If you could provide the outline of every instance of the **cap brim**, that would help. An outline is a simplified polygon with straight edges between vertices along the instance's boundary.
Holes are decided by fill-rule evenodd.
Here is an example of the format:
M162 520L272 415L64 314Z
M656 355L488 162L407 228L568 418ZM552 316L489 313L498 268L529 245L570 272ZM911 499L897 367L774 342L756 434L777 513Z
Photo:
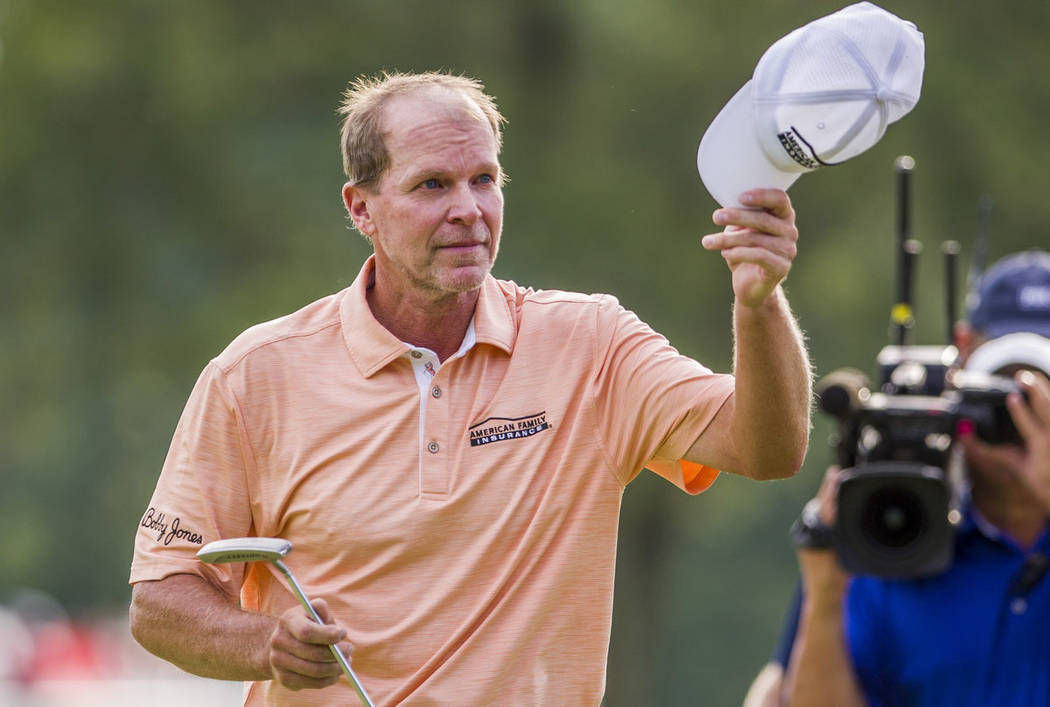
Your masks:
M739 197L743 192L758 188L773 188L787 190L803 172L785 172L779 169L766 157L757 137L752 100L752 81L748 81L721 110L706 131L700 143L697 155L697 167L702 181L713 198L723 207L740 206Z
M984 335L990 338L994 338L1016 333L1032 333L1050 338L1050 321L1036 321L1024 319L999 319L978 327Z

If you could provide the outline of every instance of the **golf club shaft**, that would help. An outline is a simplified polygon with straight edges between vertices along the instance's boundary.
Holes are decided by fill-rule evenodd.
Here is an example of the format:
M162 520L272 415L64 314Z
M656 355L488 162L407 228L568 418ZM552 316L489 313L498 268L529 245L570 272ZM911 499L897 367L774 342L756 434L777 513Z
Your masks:
M334 644L329 647L333 655L340 664L351 684L366 707L375 707L373 703L365 691L342 652ZM317 623L324 624L289 569L278 559L273 559L273 564L279 569L289 582L302 605Z

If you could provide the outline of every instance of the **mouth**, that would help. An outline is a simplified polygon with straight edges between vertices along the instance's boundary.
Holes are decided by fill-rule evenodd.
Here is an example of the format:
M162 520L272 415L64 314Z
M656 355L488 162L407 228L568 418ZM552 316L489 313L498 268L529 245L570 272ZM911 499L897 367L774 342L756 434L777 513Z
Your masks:
M464 241L460 242L456 242L439 245L437 249L454 254L465 254L474 252L481 249L487 249L488 245L487 241Z

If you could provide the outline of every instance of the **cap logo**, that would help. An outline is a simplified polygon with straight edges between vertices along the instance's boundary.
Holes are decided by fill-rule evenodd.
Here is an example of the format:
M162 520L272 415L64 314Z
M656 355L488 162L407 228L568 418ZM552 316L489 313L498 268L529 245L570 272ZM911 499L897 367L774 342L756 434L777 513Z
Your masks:
M1022 310L1050 310L1050 287L1044 286L1027 286L1020 289L1018 295L1019 308Z
M804 148L799 144L799 140L794 133L794 129L787 131L778 134L777 137L780 143L791 159L803 167L810 170L814 170L822 166L822 163L810 156Z

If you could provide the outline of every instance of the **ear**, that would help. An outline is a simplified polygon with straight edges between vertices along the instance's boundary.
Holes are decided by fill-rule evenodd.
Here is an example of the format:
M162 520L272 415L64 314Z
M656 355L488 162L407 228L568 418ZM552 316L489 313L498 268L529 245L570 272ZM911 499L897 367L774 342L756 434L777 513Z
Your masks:
M975 349L981 342L981 338L976 330L967 321L957 321L954 326L954 335L955 345L959 352L959 363L965 365L966 361Z
M367 190L348 182L343 186L342 195L345 207L356 229L366 236L371 237L377 230L368 207L368 198L372 195Z

